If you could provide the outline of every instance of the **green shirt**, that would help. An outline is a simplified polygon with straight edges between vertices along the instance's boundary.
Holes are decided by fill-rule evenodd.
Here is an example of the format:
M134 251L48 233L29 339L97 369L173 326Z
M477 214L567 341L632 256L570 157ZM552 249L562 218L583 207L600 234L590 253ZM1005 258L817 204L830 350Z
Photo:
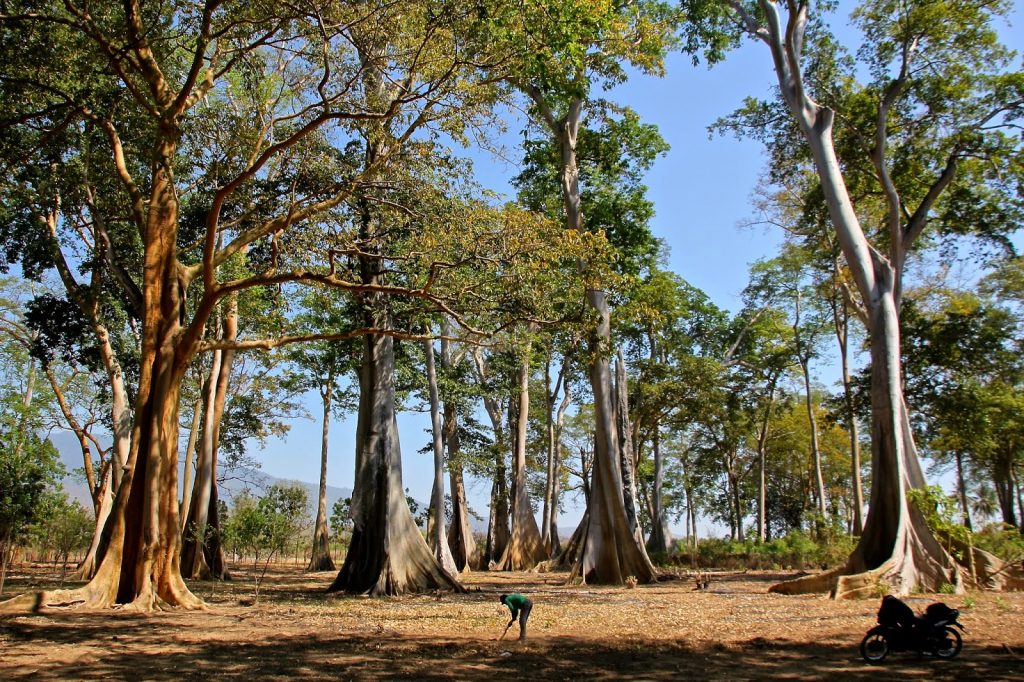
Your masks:
M526 604L528 600L524 595L516 593L506 595L505 605L508 606L511 612L511 616L514 621L517 618L519 610Z

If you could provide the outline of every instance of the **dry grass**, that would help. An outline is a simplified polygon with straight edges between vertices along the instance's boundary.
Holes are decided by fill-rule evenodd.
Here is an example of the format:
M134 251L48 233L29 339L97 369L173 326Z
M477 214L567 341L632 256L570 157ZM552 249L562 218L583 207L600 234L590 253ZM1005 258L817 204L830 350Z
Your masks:
M245 566L236 567L236 580L225 584L195 583L192 588L211 605L205 613L169 612L150 615L116 611L50 611L0 619L0 679L453 679L796 679L900 677L926 679L1024 680L1024 593L975 593L965 598L926 594L909 601L918 608L938 599L962 609L966 632L964 651L953 662L896 653L879 667L862 662L856 647L873 622L878 601L833 601L817 596L793 597L766 594L767 586L784 575L761 573L716 574L708 590L694 591L690 580L671 580L632 589L566 585L563 574L477 573L466 575L467 595L422 595L394 598L329 597L322 592L334 574L305 574L292 565L272 567L258 603L251 605L252 586ZM529 623L529 642L519 645L514 628L504 642L496 641L509 617L496 597L512 590L526 593L536 602ZM55 578L50 567L33 567L11 575L11 592L49 585Z

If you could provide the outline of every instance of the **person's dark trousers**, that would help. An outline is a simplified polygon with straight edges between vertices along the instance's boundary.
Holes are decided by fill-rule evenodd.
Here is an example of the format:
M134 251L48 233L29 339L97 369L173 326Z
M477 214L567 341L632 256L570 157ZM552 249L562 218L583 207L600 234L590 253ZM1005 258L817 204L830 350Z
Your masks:
M520 627L519 641L525 641L527 629L527 620L533 605L532 601L526 600L520 611L519 619Z

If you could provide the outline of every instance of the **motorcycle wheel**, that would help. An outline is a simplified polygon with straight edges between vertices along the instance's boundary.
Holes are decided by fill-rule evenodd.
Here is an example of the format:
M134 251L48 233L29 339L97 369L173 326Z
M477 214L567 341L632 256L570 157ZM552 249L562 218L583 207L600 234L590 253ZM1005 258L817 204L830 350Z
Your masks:
M867 634L860 644L860 652L862 657L867 661L873 663L881 662L886 657L889 652L889 644L885 635L881 633L876 632Z
M962 648L962 638L959 632L955 629L951 627L945 627L940 639L935 644L933 648L933 652L936 657L943 659L951 659L958 655Z

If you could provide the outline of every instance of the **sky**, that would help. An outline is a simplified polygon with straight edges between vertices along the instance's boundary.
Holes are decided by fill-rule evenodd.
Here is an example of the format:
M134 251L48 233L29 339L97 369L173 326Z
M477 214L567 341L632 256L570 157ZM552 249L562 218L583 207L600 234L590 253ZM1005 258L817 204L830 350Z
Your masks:
M766 46L747 41L716 67L692 66L689 57L679 54L669 56L665 78L639 76L605 94L608 99L634 108L643 122L656 124L672 150L658 160L646 179L655 209L652 231L669 246L668 268L705 292L717 306L736 312L740 306L740 295L747 282L748 266L757 259L774 256L782 236L766 228L743 226L754 216L751 199L766 165L761 143L718 135L709 138L708 125L739 107L747 96L769 98L774 77ZM261 452L256 445L250 453L262 462L263 471L273 476L315 482L319 480L320 421L294 421L287 437L270 441ZM429 416L404 412L399 418L404 483L416 500L429 501L432 478L432 455L416 452L429 441ZM328 474L329 485L350 488L353 480L355 415L331 423ZM484 154L472 153L476 177L485 187L512 196L508 182L519 170L513 163ZM1019 51L1024 50L1024 0L1016 0L1011 28L1002 29L1004 41ZM490 482L467 480L469 505L486 518ZM511 121L506 158L517 159L522 124ZM838 13L832 27L850 47L857 34L842 25L849 9ZM559 527L573 529L581 514L570 500ZM320 415L319 396L309 396L309 414ZM827 358L817 374L838 376ZM844 0L842 8L853 6Z

